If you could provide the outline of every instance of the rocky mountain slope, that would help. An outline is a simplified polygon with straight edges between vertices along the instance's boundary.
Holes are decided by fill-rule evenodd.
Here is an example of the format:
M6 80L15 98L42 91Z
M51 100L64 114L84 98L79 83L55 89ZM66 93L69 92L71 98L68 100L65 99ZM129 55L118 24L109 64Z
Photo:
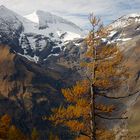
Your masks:
M117 122L119 125L117 129L117 124L115 127L117 136L117 140L121 139L122 140L135 140L139 139L140 135L139 134L140 130L139 127L139 123L140 119L138 105L139 107L140 81L139 77L140 69L140 61L139 63L140 56L139 52L140 52L140 14L136 13L137 14L132 14L124 16L115 21L107 27L110 31L110 34L109 39L110 39L109 43L116 42L122 51L124 55L125 59L124 63L128 68L128 72L130 73L130 77L127 81L127 85L124 85L116 94L116 96L122 96L139 91L136 95L130 97L123 100L120 100L121 107L120 108L124 114L124 115L129 117L129 119L127 120L122 121Z
M7 113L13 117L15 123L26 132L30 132L30 128L34 126L43 126L42 118L40 118L44 115L48 114L50 111L50 106L54 106L58 105L61 100L62 102L62 98L59 94L60 90L60 84L62 87L62 78L59 73L55 72L54 70L50 70L49 68L44 69L40 66L35 64L20 56L16 54L10 50L9 46L1 45L0 46L0 84L0 115Z
M83 31L78 27L76 25L61 18L47 13L45 12L39 11L39 15L40 14L47 17L46 18L43 24L47 25L47 27L40 28L42 24L33 22L17 14L3 6L0 6L0 68L0 108L1 112L0 115L7 113L11 115L14 121L21 129L27 133L31 131L31 128L35 127L39 129L42 133L48 129L50 129L50 123L48 126L48 122L42 120L43 116L50 113L50 109L56 106L61 103L63 99L60 93L61 88L65 87L72 84L80 75L76 71L71 69L67 61L72 56L78 57L79 52L79 48L76 52L76 43L79 44L83 39L76 39L82 36ZM50 17L49 21L46 20L49 15ZM67 59L65 60L63 56L66 56ZM54 25L57 25L56 29ZM71 52L69 56L69 51ZM63 34L61 37L61 33Z

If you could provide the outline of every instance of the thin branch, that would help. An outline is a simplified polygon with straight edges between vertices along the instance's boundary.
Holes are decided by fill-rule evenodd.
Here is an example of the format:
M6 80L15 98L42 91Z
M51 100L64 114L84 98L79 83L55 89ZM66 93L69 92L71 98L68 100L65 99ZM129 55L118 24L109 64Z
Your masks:
M102 116L98 114L95 115L98 117L104 119L111 120L115 120L128 119L128 117L108 117Z
M131 94L129 94L125 96L118 97L114 97L108 96L104 94L95 94L99 96L100 96L111 99L121 99L129 97L135 95L140 92L140 90L137 90L137 91Z
M90 83L92 82L92 81L86 73L86 76Z
M79 134L86 136L90 138L90 136L83 132L79 132Z

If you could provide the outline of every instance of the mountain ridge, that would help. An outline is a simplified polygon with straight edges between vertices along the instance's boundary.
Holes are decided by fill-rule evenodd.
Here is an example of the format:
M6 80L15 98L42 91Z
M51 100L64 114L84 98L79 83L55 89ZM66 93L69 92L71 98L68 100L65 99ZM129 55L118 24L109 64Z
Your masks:
M49 13L49 14L43 11L38 11L38 17L42 21L38 24L13 12L7 8L1 5L0 10L2 14L0 17L1 28L0 33L2 40L1 38L1 43L5 43L11 46L13 46L14 51L15 51L20 55L25 57L32 61L36 62L36 63L40 61L45 60L50 56L57 56L63 51L65 42L72 40L81 38L83 35L83 31L78 27L74 24L60 17L53 15ZM43 53L44 55L41 54Z
M25 15L24 17L34 22L39 24L39 17L40 19L39 15L40 17L43 13L44 17L46 16L48 18L48 22L53 23L54 22L55 23L60 22L64 23L68 23L78 28L80 28L78 29L82 31L82 29L75 24L59 16L57 16L49 12L48 12L41 10L37 10L32 13L28 15ZM35 18L37 20L34 20L34 16Z

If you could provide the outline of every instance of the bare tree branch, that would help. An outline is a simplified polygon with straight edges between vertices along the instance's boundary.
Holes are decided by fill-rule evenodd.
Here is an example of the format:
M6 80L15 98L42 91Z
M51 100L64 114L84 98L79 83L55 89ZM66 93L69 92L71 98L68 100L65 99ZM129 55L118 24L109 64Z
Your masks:
M86 73L86 76L89 82L91 83L92 82L88 75Z
M129 97L135 95L140 92L140 89L131 94L129 94L125 96L115 97L108 96L104 94L98 94L96 95L100 96L111 99L121 99Z
M90 136L83 132L79 132L79 134L86 136L90 138Z
M128 117L108 117L97 114L95 115L98 117L104 119L111 120L115 120L128 119Z

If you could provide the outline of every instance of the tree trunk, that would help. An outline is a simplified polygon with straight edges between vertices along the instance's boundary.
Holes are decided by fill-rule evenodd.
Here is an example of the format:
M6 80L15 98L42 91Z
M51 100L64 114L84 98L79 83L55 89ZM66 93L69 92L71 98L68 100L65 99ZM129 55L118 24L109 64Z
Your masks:
M92 83L91 88L91 113L90 111L91 119L90 125L91 129L91 140L96 140L96 126L95 113L95 97L94 90L94 86Z
M91 77L92 76L91 84L90 82L91 86L90 89L91 87L91 102L90 100L91 104L91 113L90 111L91 117L91 124L90 122L91 128L91 140L96 140L96 121L95 114L96 116L95 112L96 108L95 107L95 93L94 86L96 79L96 67L95 69L96 65L95 67L97 54L96 48L96 44L94 47L94 44L92 49L94 50L92 50L93 56L92 60L93 64L93 69ZM93 26L93 32L95 32L95 26ZM95 37L93 33L93 35L93 40Z

